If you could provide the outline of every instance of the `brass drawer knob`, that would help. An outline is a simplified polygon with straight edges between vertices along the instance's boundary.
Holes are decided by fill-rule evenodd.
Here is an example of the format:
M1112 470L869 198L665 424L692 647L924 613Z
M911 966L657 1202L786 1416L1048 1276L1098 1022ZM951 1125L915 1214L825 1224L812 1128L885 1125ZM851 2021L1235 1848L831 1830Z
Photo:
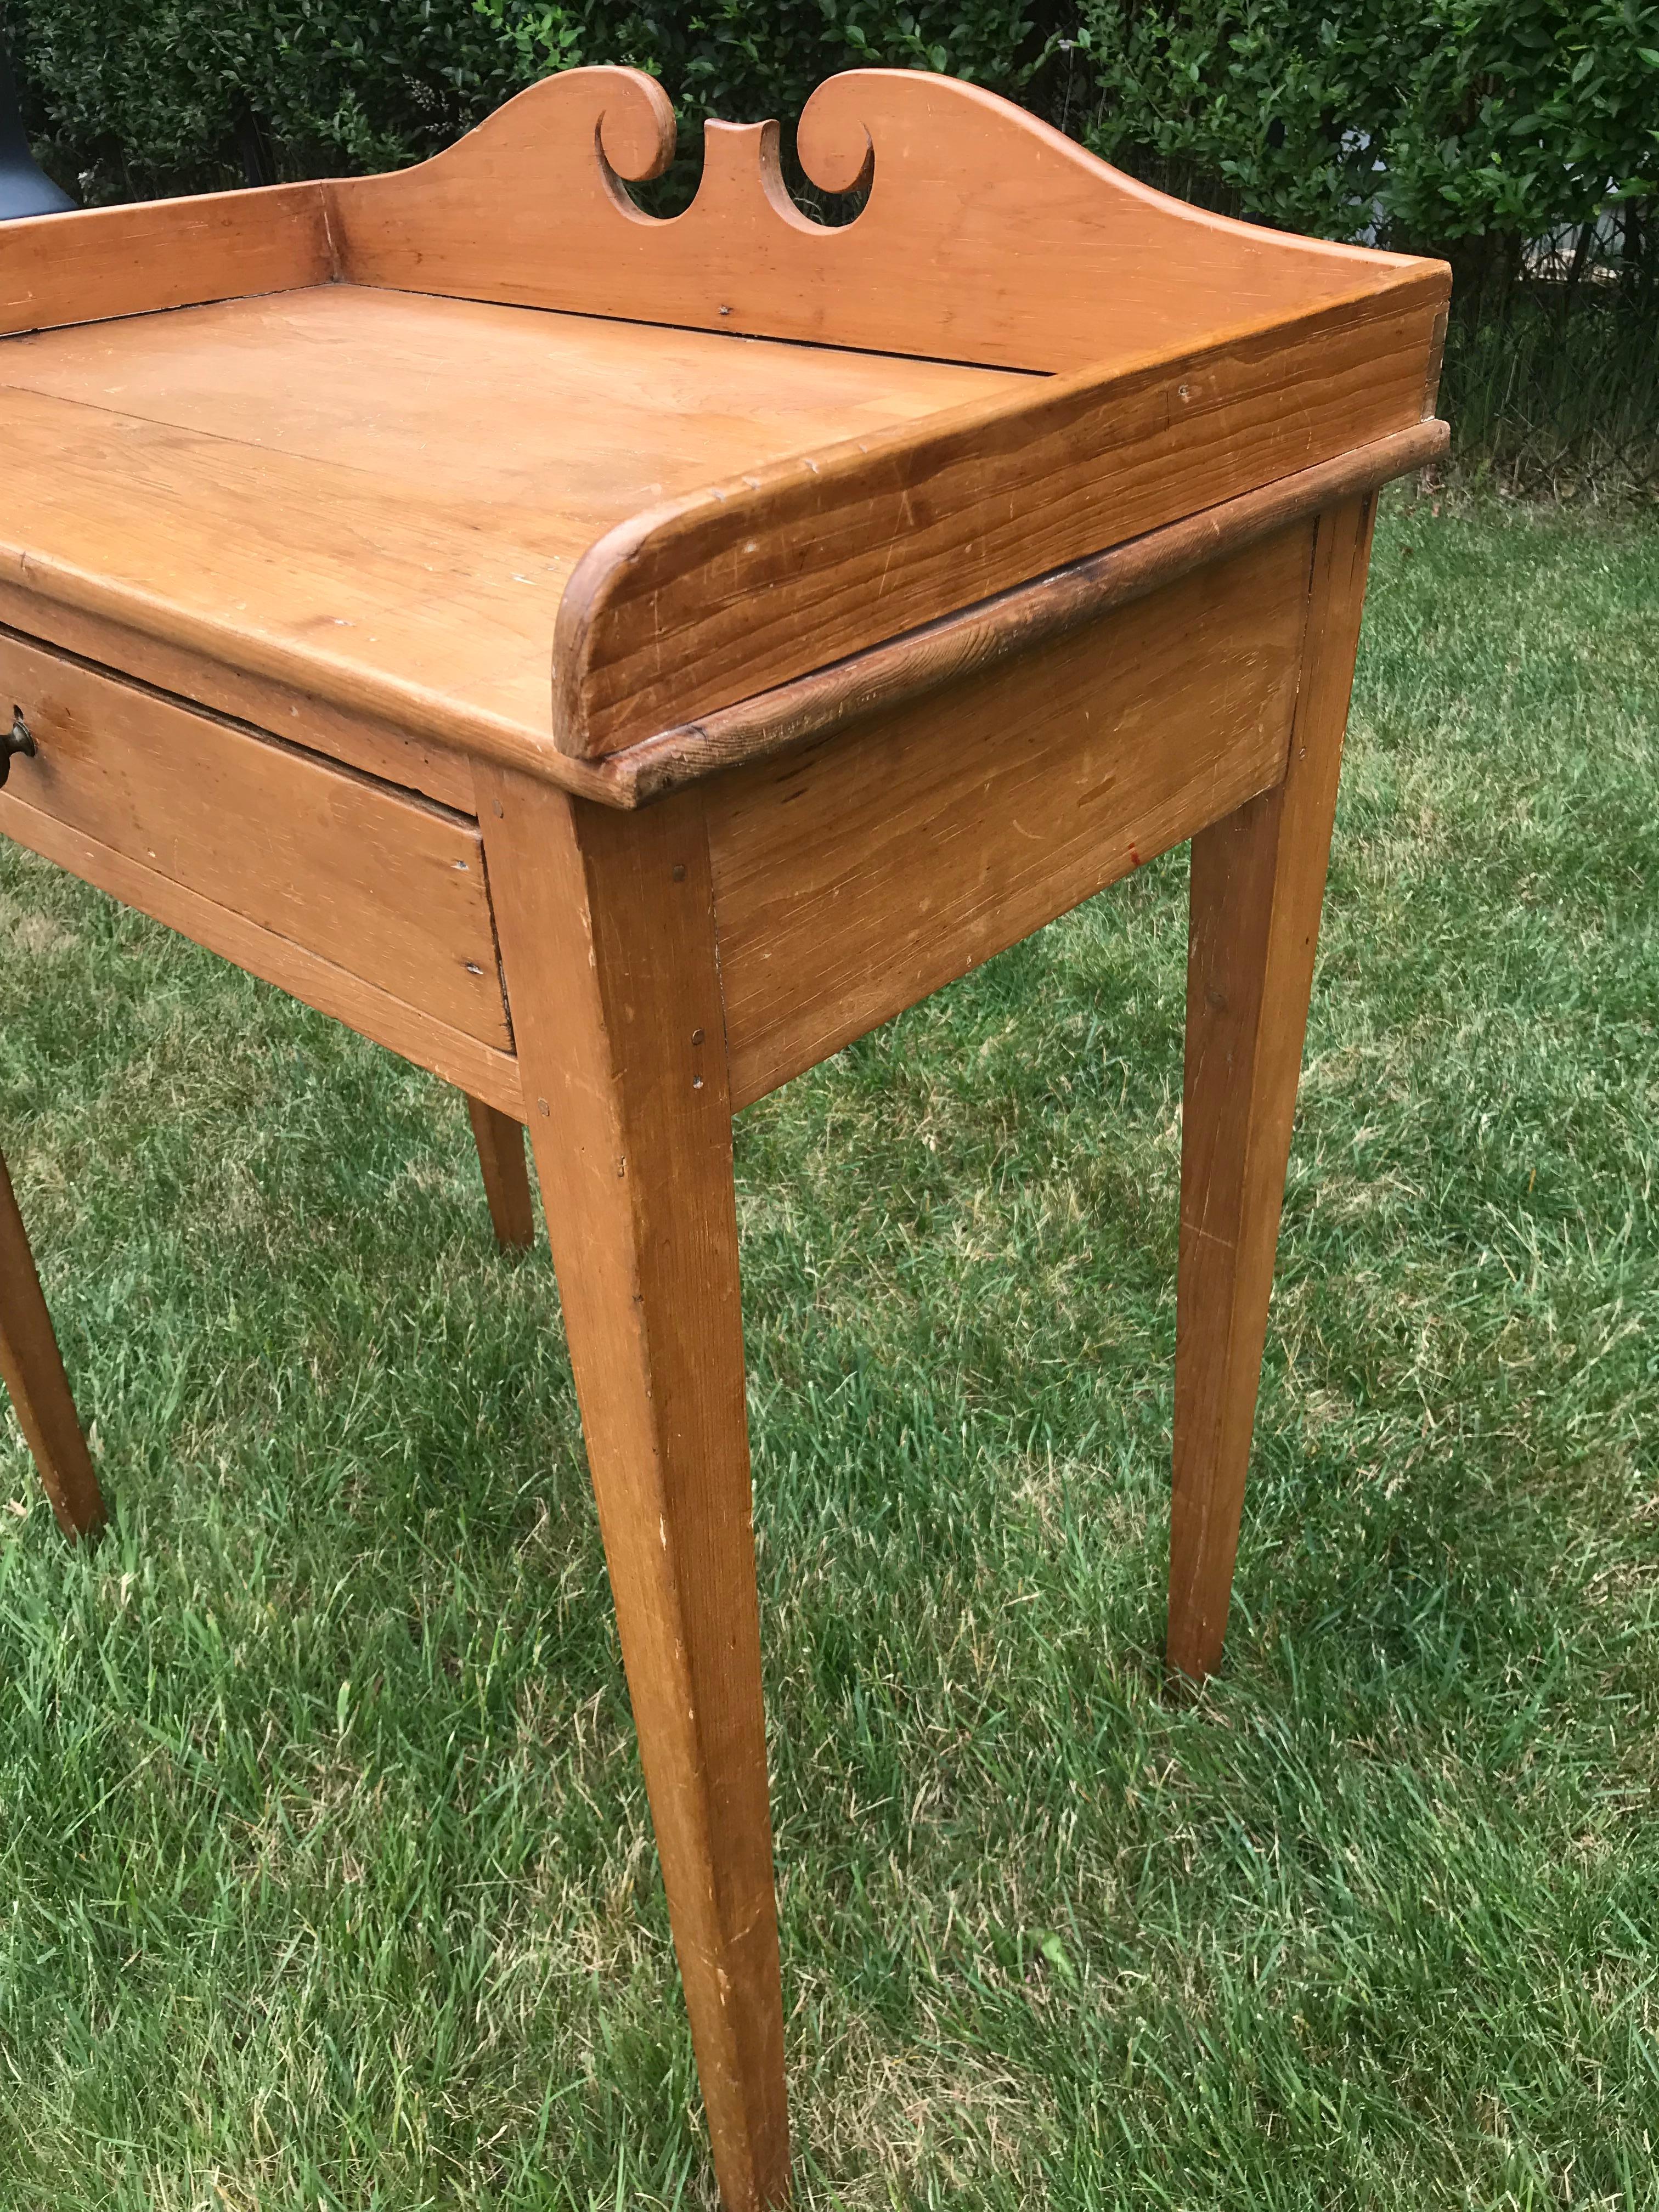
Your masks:
M24 718L21 707L15 707L13 721L9 732L0 736L0 787L3 787L9 777L12 757L18 754L34 758L38 750L34 738Z

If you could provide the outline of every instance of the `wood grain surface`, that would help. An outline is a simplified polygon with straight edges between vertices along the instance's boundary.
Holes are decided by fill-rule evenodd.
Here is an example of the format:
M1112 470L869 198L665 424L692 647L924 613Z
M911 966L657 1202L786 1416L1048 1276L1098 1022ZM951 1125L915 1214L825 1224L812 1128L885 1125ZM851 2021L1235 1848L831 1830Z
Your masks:
M729 2212L754 2212L788 2194L783 2027L762 1696L731 1121L707 841L697 793L631 817L576 803L528 778L481 770L483 811L535 1151L636 1726L721 2193Z
M1182 1146L1168 1653L1172 1667L1200 1678L1221 1661L1251 1443L1279 1228L1375 509L1372 498L1347 501L1319 518L1292 737L1285 780L1193 840Z
M684 374L613 389L623 357L563 319L338 290L155 319L176 336L149 361L173 363L179 392L111 391L154 416L3 380L10 375L89 391L77 348L107 343L102 330L52 334L0 347L0 422L26 534L0 535L0 582L419 738L552 774L556 677L562 745L602 752L763 690L1072 560L1419 421L1427 306L1317 332L1259 338L1204 366L1148 368L1119 382L991 379L990 394L776 461L738 410L772 395L774 456L854 404L870 416L869 362L679 333L634 332L647 363L659 343ZM517 432L504 389L471 383L471 319L519 315L549 379L575 361L589 397L579 464ZM695 483L721 458L720 439L757 463L714 491L694 491L587 544L590 535L658 483ZM337 355L356 362L356 406L388 420L356 465L345 458L350 418L289 395L347 380ZM214 363L228 326L252 319L273 340L242 353L241 437L213 398ZM873 365L914 401L940 397L929 364ZM802 361L828 380L849 359L865 381L801 404ZM397 416L398 361L419 392ZM476 456L477 496L461 490L469 455ZM497 474L480 421L498 425Z
M3 635L0 638L0 694L21 711L38 745L37 757L15 761L0 806L42 813L354 973L378 988L499 1049L510 1044L477 826L313 757Z
M799 753L726 776L707 787L733 1102L744 1105L1039 927L1283 775L1305 596L1310 528L1302 525L1069 636Z
M0 344L0 422L12 495L0 526L0 585L153 640L158 647L316 698L325 715L366 720L604 796L572 769L1191 513L1410 427L1431 403L1448 275L1440 264L1285 237L1205 215L1130 183L1031 117L977 88L922 72L854 72L819 88L800 123L802 160L825 189L868 188L855 221L826 228L788 200L769 128L712 125L703 188L685 216L659 222L635 207L622 180L659 171L673 140L662 91L638 72L599 69L544 80L435 161L392 176L9 225L0 234L0 295L11 288L13 336ZM61 319L53 254L78 271L82 328L28 330ZM235 265L255 298L185 307L224 289Z
M534 1213L526 1164L525 1133L517 1117L502 1113L482 1098L468 1097L467 1105L493 1227L498 1243L507 1250L527 1249L534 1243Z
M609 756L601 770L622 804L641 805L695 781L797 748L1000 665L1248 546L1331 503L1364 494L1444 454L1449 439L1447 424L1431 420L1073 564L790 683Z
M107 1516L76 1410L4 1158L0 1158L0 1382L3 1382L58 1524L71 1537L88 1534L102 1524Z
M533 764L551 753L552 652L557 605L586 546L629 514L705 482L790 453L867 434L1030 379L337 287L0 343L0 426L11 496L0 520L0 587L154 640L162 648L312 697L331 713L378 720L431 745Z
M1025 111L962 81L918 70L860 70L830 78L816 90L800 117L797 147L808 179L831 193L868 183L866 201L853 222L826 227L795 205L780 175L776 124L707 124L702 182L690 209L668 222L642 214L624 185L659 173L675 149L674 117L659 84L631 70L569 70L527 88L453 148L414 169L329 185L331 232L348 281L756 335L1049 372L1190 346L1222 330L1272 320L1385 284L1407 265L1402 258L1304 239L1214 216L1134 183Z
M1379 296L1228 339L1198 352L1017 386L921 423L772 463L632 519L599 540L577 567L561 601L555 643L555 733L562 749L592 757L767 689L1068 562L1420 423L1427 354L1445 279L1435 264Z
M422 739L390 722L349 712L304 691L30 591L13 582L0 581L0 627L25 641L57 647L121 679L134 678L185 705L196 705L270 732L281 738L361 769L380 781L428 797L461 813L477 814L471 757L447 744Z
M305 183L13 220L0 228L0 335L120 317L134 317L205 301L329 283L337 273L324 192L316 184Z
M0 792L0 832L79 878L471 1095L523 1121L522 1090L515 1056L441 1022L296 942L259 925L233 907L222 905L54 817L24 805L9 790Z

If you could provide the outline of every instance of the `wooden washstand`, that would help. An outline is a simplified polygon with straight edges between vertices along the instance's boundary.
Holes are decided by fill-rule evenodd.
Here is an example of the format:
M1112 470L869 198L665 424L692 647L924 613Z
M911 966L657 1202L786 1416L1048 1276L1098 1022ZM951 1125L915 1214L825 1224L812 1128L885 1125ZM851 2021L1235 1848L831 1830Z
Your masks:
M544 1203L719 2181L732 2212L786 2196L787 2135L732 1177L732 1114L1179 841L1192 846L1169 1630L1171 1663L1202 1676L1222 1650L1376 492L1444 447L1433 412L1449 279L1442 264L1287 237L1200 214L1136 185L985 92L923 73L862 71L823 84L800 120L799 161L818 186L869 194L845 228L809 221L781 185L775 126L710 125L700 192L675 221L641 213L625 184L661 173L675 143L668 101L644 75L599 68L545 80L441 156L404 173L23 221L0 232L0 831L465 1090L500 1235L532 1233L520 1124L528 1127ZM0 1365L60 1521L84 1532L102 1510L9 1184L0 1173Z

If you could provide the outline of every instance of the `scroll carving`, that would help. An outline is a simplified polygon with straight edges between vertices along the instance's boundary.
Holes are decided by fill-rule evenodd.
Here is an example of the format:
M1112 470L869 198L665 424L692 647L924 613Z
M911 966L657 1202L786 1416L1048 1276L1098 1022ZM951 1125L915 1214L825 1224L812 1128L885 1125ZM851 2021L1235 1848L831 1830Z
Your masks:
M625 187L661 174L674 153L673 113L659 85L638 71L605 68L569 71L532 86L457 145L412 171L329 185L334 246L348 281L741 333L1060 373L1197 342L1224 330L1373 291L1413 265L1395 257L1297 239L1202 213L1134 183L1031 116L976 87L919 71L860 70L829 80L812 94L799 123L799 158L813 184L831 193L868 184L866 205L844 227L821 225L796 205L782 181L776 124L707 125L704 173L691 206L665 220L641 212Z

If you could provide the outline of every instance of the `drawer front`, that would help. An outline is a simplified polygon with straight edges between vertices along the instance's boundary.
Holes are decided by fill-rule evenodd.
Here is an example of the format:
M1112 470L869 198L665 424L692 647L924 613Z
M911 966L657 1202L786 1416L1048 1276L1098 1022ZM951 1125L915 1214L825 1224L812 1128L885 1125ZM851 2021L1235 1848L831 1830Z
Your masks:
M0 635L0 714L21 714L36 743L36 757L15 756L0 801L0 830L316 1004L330 997L315 981L325 968L496 1052L511 1049L480 837L471 821L8 634ZM292 980L280 957L246 957L251 932L297 953ZM373 1035L377 1024L337 1004L325 1005Z

